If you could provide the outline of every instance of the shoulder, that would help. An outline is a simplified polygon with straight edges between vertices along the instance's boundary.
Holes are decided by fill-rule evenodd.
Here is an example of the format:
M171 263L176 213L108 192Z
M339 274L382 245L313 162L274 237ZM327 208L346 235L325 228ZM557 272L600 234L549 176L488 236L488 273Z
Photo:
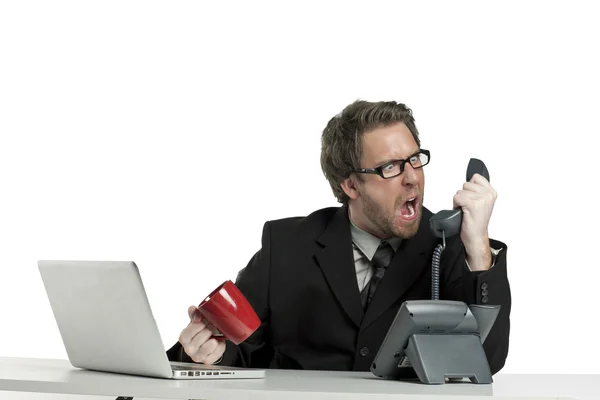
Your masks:
M293 236L310 237L315 238L319 236L338 213L343 212L344 207L327 207L315 211L305 216L297 216L271 220L267 221L264 226L269 228L271 237L288 237Z

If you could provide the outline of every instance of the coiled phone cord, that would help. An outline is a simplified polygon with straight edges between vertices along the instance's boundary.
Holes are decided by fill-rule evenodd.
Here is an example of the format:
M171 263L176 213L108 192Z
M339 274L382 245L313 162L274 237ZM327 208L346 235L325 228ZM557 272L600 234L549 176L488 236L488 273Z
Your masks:
M435 249L433 254L432 263L432 267L431 292L432 300L439 300L439 288L440 284L439 281L441 257L442 253L446 246L445 237L445 231L442 230L442 244L438 244Z

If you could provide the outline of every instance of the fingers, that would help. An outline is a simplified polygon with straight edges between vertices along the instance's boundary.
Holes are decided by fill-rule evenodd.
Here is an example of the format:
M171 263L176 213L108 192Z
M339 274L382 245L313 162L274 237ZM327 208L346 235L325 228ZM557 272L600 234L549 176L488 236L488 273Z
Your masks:
M188 342L188 346L192 353L197 353L200 348L205 345L205 343L211 339L213 335L212 331L206 327L199 332Z
M456 193L453 199L453 208L462 207L469 207L477 203L484 204L488 204L492 205L495 203L497 196L496 192L492 189L491 191L486 189L476 191L463 189L456 192Z
M463 184L463 190L478 193L484 193L490 190L489 189L489 188L473 182L467 182Z
M458 196L454 203L454 206L465 206L469 199L478 199L485 198L489 202L495 202L498 193L495 190L485 178L478 174L474 174L470 182L463 183L463 190L457 191L456 196ZM480 196L474 197L469 194L476 194ZM466 191L466 194L461 193Z
M226 346L225 341L215 339L211 339L204 344L206 345L202 347L199 353L201 359L205 351L209 353L203 357L199 362L207 364L213 364L219 360L225 352ZM212 348L214 344L214 349Z
M206 328L206 323L198 316L197 312L197 308L194 306L189 306L188 309L188 315L190 319L190 323L188 325L180 334L179 341L184 347L189 346L194 337L201 331Z
M188 309L188 315L190 319L190 323L202 323L207 326L215 332L213 333L219 333L218 330L211 325L209 323L206 319L202 318L202 316L198 310L198 308L194 306L190 306Z
M469 183L474 184L487 189L494 190L492 186L488 180L486 178L479 174L474 174L470 181L466 182Z
M489 181L486 178L481 175L477 173L475 173L472 177L470 181L470 182L486 187L491 187L491 185Z
M205 322L199 321L201 322L195 323L190 322L186 328L180 333L179 341L184 347L190 346L192 341L201 331L205 330L206 326ZM211 330L206 330L209 332Z
M216 339L211 339L213 335L212 331L209 329L202 323L196 324L191 322L182 332L179 340L186 354L195 362L205 362L205 359L217 349L218 344Z
M226 348L226 344L224 340L216 340L218 344L217 345L217 349L213 352L207 357L207 363L213 364L216 362L222 357L225 352Z
M196 349L187 353L193 361L206 364L212 364L218 360L221 357L225 350L225 341L212 338L209 331L209 335L204 337L204 340L200 346L194 347L196 345L192 345L192 349ZM210 330L206 329L206 330L202 332L207 332Z
M458 190L453 199L453 208L464 207L468 205L479 196L477 193L469 191L463 190Z
M180 333L179 341L190 358L195 362L201 362L207 364L211 364L215 362L221 357L225 350L225 341L214 339L213 335L220 335L220 332L201 317L195 306L188 307L188 315L190 318L190 322L186 328Z

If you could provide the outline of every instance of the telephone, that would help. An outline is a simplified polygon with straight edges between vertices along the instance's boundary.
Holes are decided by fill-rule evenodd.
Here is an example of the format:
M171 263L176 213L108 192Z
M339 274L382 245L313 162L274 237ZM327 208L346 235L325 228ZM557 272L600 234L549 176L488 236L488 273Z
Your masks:
M431 289L432 300L439 300L439 270L441 258L441 254L445 247L445 239L459 233L461 228L463 213L461 207L451 210L443 210L437 213L430 218L430 227L433 233L437 237L442 238L442 244L438 244L434 252L432 264L432 291ZM489 173L483 161L475 158L471 158L467 167L466 182L470 181L473 175L477 173L481 175L490 181Z

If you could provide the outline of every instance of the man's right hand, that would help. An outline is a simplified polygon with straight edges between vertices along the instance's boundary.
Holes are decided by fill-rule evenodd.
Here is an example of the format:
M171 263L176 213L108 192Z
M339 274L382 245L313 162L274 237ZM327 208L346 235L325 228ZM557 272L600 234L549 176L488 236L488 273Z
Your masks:
M195 362L206 364L213 364L221 358L225 351L226 346L225 341L213 338L213 335L220 333L215 328L209 325L207 321L202 319L201 315L198 312L196 306L189 306L188 311L190 322L187 327L183 329L179 337L179 341L190 358Z

